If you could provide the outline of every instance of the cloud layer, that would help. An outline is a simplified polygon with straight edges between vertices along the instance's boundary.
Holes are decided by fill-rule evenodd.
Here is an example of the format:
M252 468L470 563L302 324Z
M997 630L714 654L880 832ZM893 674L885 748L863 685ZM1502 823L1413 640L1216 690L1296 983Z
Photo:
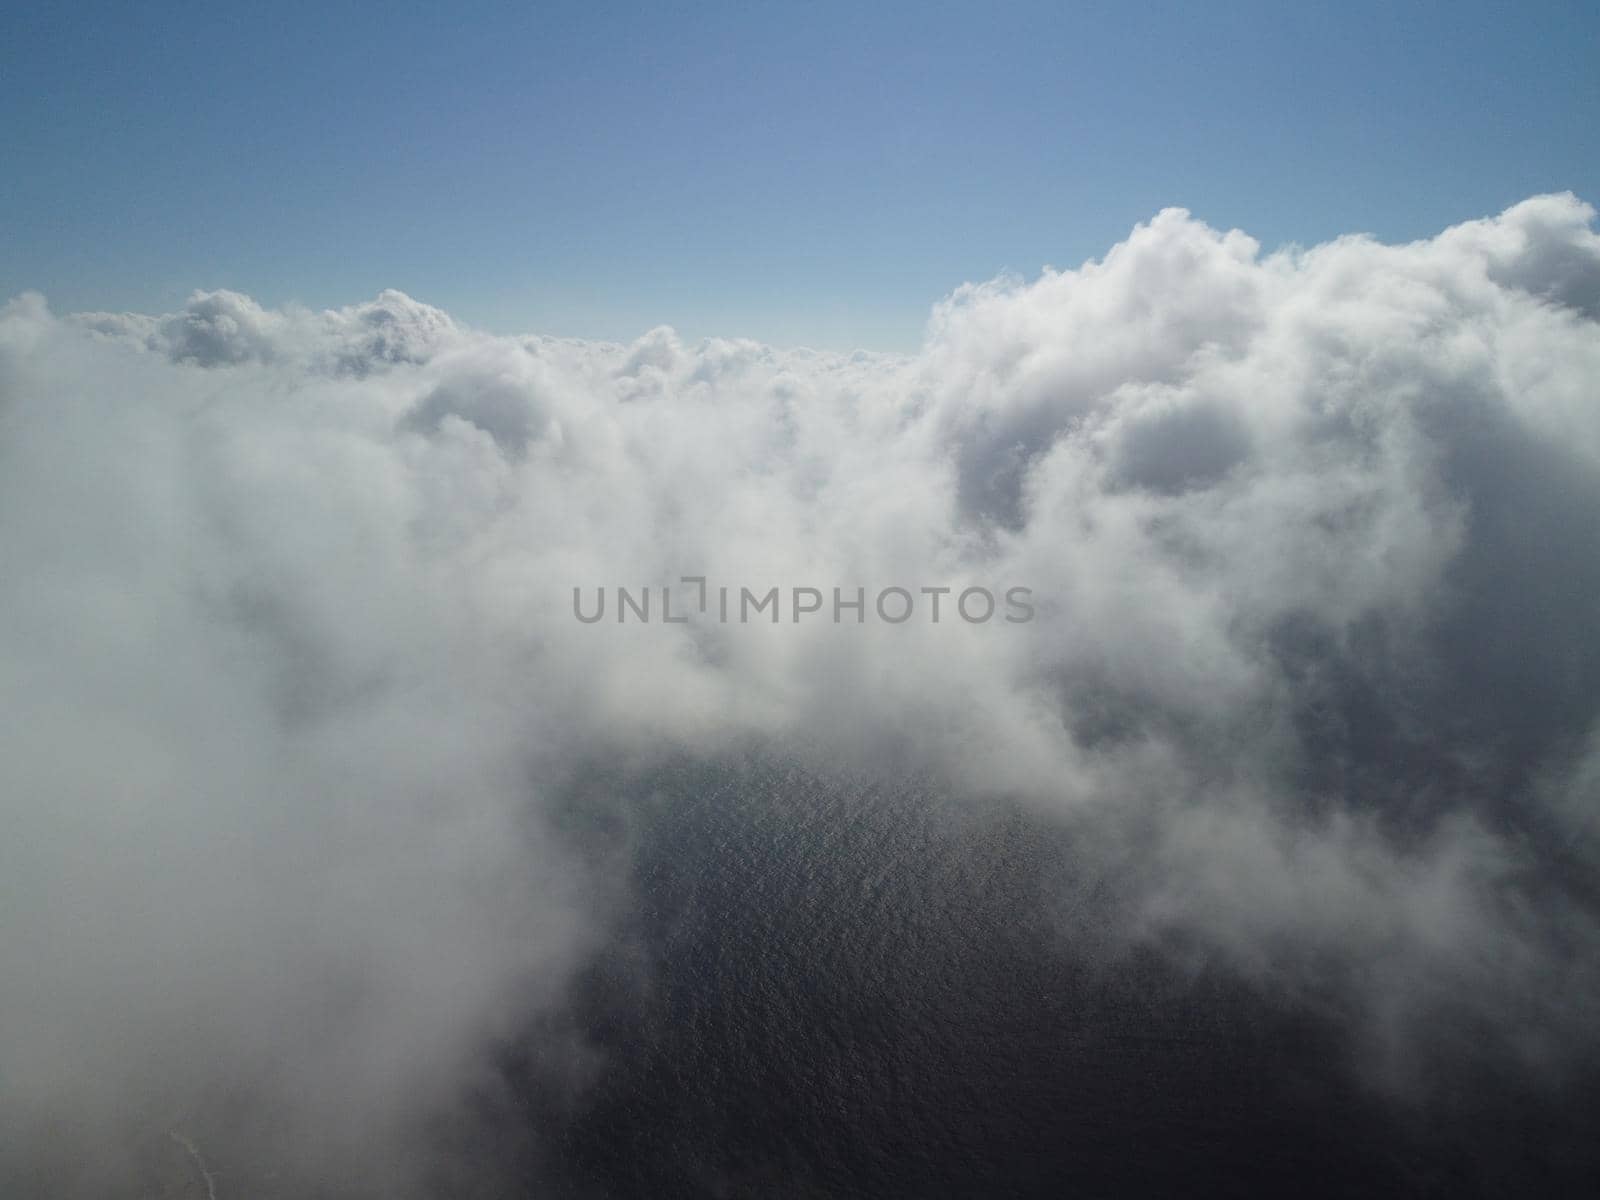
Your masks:
M38 1133L26 1171L91 1189L130 1170L114 1146L227 1118L294 1149L293 1172L355 1192L392 1195L420 1179L416 1132L483 1072L483 1049L558 992L594 937L606 885L549 830L551 803L592 763L731 754L753 744L834 770L927 777L955 796L1002 800L1069 827L1118 900L1113 943L1210 956L1261 985L1349 1010L1381 1071L1403 1078L1422 1028L1443 1014L1537 1073L1593 1055L1600 716L1600 249L1592 208L1562 194L1401 247L1357 237L1273 253L1169 209L1082 269L962 287L936 309L917 356L833 355L652 331L629 346L481 335L397 291L337 312L271 311L234 292L197 293L179 315L55 314L29 294L0 311L0 687L0 797L9 834L0 850L0 1111ZM1031 588L1037 616L1027 624L868 620L666 624L573 619L573 588L682 589L685 574L736 588L866 588Z

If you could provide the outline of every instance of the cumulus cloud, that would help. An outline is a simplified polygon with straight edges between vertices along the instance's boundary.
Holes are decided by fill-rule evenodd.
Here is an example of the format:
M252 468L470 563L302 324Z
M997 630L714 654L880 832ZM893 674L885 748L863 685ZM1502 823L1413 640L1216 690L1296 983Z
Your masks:
M363 304L317 313L298 308L269 312L249 296L223 289L194 292L183 312L156 318L138 314L85 313L72 315L71 320L96 333L144 347L173 361L205 367L253 362L292 364L311 371L361 374L384 365L423 362L462 333L448 315L392 289Z
M551 801L590 763L762 747L820 765L932 778L955 796L1001 798L1068 827L1117 900L1115 942L1211 956L1263 986L1347 1006L1379 1061L1401 1070L1418 1030L1442 1011L1534 1066L1593 1053L1595 785L1600 773L1600 326L1600 245L1590 207L1550 195L1407 246L1356 237L1278 253L1169 209L1083 268L960 288L936 309L916 356L832 355L651 331L632 345L487 337L396 291L341 311L269 310L234 292L197 293L179 315L54 315L36 295L15 299L0 315L0 678L10 711L0 751L6 937L0 945L0 1107L49 1136L38 1158L58 1169L81 1147L227 1121L289 1147L301 1177L389 1196L421 1179L416 1137L439 1101L478 1082L484 1048L556 992L588 942L602 885L550 832ZM867 589L867 618L759 621L577 622L572 589L690 590L685 575L736 588ZM967 622L952 607L963 588L1031 588L1035 620ZM895 625L871 612L872 596L893 585L912 592L919 618ZM922 587L952 588L935 623Z

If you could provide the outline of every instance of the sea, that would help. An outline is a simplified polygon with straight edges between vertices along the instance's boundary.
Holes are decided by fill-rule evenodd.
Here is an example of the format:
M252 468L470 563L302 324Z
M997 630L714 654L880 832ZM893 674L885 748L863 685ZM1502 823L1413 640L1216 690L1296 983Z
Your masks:
M506 1092L470 1153L516 1159L503 1187L516 1195L582 1197L1600 1196L1600 1087L1591 1072L1553 1084L1487 1051L1420 1054L1428 1069L1400 1084L1375 1068L1358 1024L1336 996L1286 995L1244 977L1216 955L1127 936L1122 890L1064 822L1010 802L954 797L936 787L758 759L597 773L562 809L563 835L615 884L605 936L555 1012L543 1014L498 1057Z

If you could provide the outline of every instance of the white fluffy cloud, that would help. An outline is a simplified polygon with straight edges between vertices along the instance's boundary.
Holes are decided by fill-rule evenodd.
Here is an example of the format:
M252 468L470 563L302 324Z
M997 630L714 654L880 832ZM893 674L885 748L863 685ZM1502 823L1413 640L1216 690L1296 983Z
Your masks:
M1544 196L1406 247L1357 238L1273 254L1170 209L1082 269L961 288L936 310L917 356L829 355L651 331L631 346L487 337L396 291L338 312L271 311L234 292L197 293L179 315L56 315L30 294L0 312L0 793L8 834L1 850L0 1108L77 1146L235 1102L302 1150L307 1172L392 1195L415 1165L397 1150L432 1098L469 1083L482 1045L559 985L591 935L588 879L542 828L543 800L595 755L716 754L751 740L832 765L925 772L955 792L1005 797L1072 824L1125 901L1126 939L1196 945L1276 987L1343 990L1381 1041L1454 1004L1535 1059L1592 1043L1594 786L1600 763L1600 245L1590 209L1570 196ZM868 590L868 620L755 623L578 623L571 589L674 587L684 574L731 586ZM1032 588L1033 622L925 620L890 626L869 611L886 586Z

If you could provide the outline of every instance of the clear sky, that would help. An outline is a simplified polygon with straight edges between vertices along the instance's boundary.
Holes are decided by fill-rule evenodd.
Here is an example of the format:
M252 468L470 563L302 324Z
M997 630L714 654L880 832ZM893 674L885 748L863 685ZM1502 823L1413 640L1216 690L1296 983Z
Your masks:
M245 290L266 303L347 304L393 285L483 328L625 339L665 321L689 336L724 334L833 347L915 348L931 304L959 283L1095 257L1164 205L1183 205L1214 225L1241 227L1271 246L1358 231L1407 240L1550 189L1600 201L1600 5L1591 0L1423 3L855 3L610 4L602 3L12 3L0 19L0 293L42 290L57 309L173 310L194 287Z

